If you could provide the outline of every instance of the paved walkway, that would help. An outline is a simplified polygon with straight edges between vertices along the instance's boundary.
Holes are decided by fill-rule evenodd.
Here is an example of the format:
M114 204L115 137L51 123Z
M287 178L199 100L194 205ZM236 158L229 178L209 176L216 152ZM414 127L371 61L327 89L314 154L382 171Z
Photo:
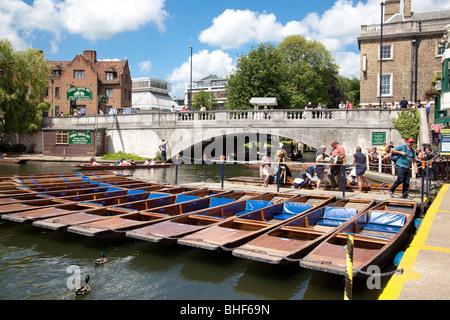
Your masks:
M446 184L441 190L432 205L428 210L414 239L405 253L398 268L404 270L403 274L393 276L388 283L385 289L378 299L383 300L445 300L450 299L450 275L448 271L450 263L450 185Z

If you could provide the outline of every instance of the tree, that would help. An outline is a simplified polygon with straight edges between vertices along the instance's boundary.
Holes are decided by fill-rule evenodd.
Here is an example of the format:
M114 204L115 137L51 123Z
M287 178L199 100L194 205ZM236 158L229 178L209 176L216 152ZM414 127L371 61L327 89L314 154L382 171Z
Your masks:
M333 79L333 75L338 73L338 68L333 59L330 53L323 44L315 40L308 40L300 35L294 35L286 37L279 45L279 48L283 54L285 62L287 66L288 78L287 82L292 92L291 108L303 108L310 101L317 103L322 102L323 105L330 100L329 91L329 86Z
M12 45L8 40L0 40L0 101L2 120L0 128L0 132L21 133L27 133L37 129L41 126L42 118L44 112L49 110L51 106L47 103L43 103L44 94L48 89L48 79L50 75L50 70L45 61L43 53L39 50L35 49L30 49L14 52Z
M206 109L207 110L216 110L217 108L217 100L216 100L211 92L207 92L203 90L202 90L197 93L196 93L194 98L193 105L194 109L198 111L202 104Z
M250 100L253 97L273 97L277 98L278 104L278 108L290 108L291 93L286 85L287 79L286 65L282 53L273 45L264 42L257 47L252 47L252 50L246 55L241 56L237 59L236 72L228 77L227 86L227 97L228 103L227 108L232 109L251 109Z

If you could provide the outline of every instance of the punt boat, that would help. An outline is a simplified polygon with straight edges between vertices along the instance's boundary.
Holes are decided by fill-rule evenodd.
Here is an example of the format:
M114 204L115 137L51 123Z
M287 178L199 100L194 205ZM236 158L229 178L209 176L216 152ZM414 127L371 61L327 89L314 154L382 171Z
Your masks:
M183 188L173 188L175 189L163 190L155 192L151 192L145 200L141 200L109 206L105 206L97 205L93 210L82 210L67 212L66 214L49 216L33 222L33 226L41 227L53 230L57 230L74 226L78 226L95 221L107 219L113 216L125 214L132 212L136 212L136 207L140 207L143 202L145 207L152 208L192 200L192 197L203 197L211 195L207 189L187 190ZM91 201L91 205L95 205Z
M338 226L347 221L354 220L359 213L363 212L375 204L373 200L346 198L308 212L263 234L252 240L233 250L232 255L239 257L271 264L289 264L298 263L299 259L303 257L328 236L335 231Z
M67 228L67 231L91 237L97 236L113 238L126 238L126 231L131 229L138 228L143 226L161 221L164 219L170 219L170 214L166 211L170 211L171 207L176 208L176 214L182 214L196 210L196 208L219 206L230 202L234 202L237 196L231 191L226 191L220 194L214 192L202 197L191 195L178 195L174 204L163 206L156 205L150 208L156 210L163 207L165 214L160 214L148 213L145 211L135 211L125 208L128 206L114 207L120 210L129 210L127 214L117 215L104 219Z
M76 164L72 166L75 167L80 170L124 170L129 169L127 170L142 169L152 169L165 168L173 166L173 164L169 163L164 164L160 164L148 165L140 164L124 166L117 165L111 164L101 164L97 165L85 164Z
M128 190L127 194L122 196L110 197L88 201L80 201L80 202L62 199L58 198L54 199L46 199L36 200L31 204L23 205L17 204L1 206L0 211L2 219L17 222L23 222L52 217L103 206L112 206L120 204L123 204L148 198L149 192L141 190ZM10 210L1 210L2 206Z
M183 237L190 234L218 224L227 220L231 219L244 212L249 212L262 209L273 204L270 200L274 198L257 196L246 199L246 201L241 201L218 208L207 208L202 210L198 210L187 215L181 216L142 228L133 230L127 232L128 237L154 242L174 242ZM323 197L323 199L329 198L333 200L333 197ZM264 200L269 203L261 203L261 200Z
M29 160L25 159L18 159L10 158L0 157L0 162L4 163L19 164L24 164Z
M346 273L346 247L348 235L352 234L354 237L353 260L353 275L360 278L367 278L368 266L377 266L381 268L391 261L396 253L400 251L406 240L412 233L414 222L414 218L417 212L417 203L412 201L400 201L388 200L364 212L358 216L356 220L344 224L307 255L299 262L302 267L319 271L343 275Z
M302 196L298 195L290 199L280 202L272 204L264 208L257 209L250 212L238 213L233 218L199 231L183 237L178 240L178 244L211 250L230 250L239 246L265 232L302 214L306 214L310 210L325 205L332 201L334 197L311 195Z

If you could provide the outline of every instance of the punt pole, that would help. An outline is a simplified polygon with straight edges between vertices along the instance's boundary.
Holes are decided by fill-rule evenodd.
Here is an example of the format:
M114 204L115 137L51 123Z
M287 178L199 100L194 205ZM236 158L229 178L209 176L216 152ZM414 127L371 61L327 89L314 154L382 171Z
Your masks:
M345 293L344 300L352 300L352 296L353 274L353 254L354 240L354 236L352 235L347 235L347 240L346 261L346 265L345 286Z

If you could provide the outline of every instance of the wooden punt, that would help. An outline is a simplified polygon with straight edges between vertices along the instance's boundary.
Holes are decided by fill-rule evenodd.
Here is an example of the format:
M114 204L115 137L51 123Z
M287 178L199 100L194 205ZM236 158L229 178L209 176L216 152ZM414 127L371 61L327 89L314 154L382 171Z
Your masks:
M72 166L75 167L80 170L124 170L129 169L127 170L142 169L154 169L165 168L173 166L173 164L169 163L164 164L147 165L139 164L126 166L122 166L113 164L101 164L97 165L85 164L76 164Z
M245 198L240 198L238 202L232 203L221 207L213 208L208 208L196 211L188 214L175 217L168 220L138 229L128 231L126 236L133 238L153 242L175 242L180 238L190 234L218 224L228 219L234 218L238 214L244 212L246 208L250 207L251 202L263 201L270 202L266 205L272 205L272 200L276 194L257 195L247 194ZM333 199L332 196L327 198ZM265 206L261 206L263 209Z
M343 275L346 273L346 247L348 234L354 234L353 265L353 276L361 278L367 278L367 268L370 266L376 266L381 268L391 261L396 253L400 251L406 239L411 236L414 225L414 218L417 212L417 203L412 201L400 201L388 200L360 214L355 221L345 223L338 230L328 237L312 251L300 261L300 266L310 269L331 273Z
M144 199L149 196L149 192L137 190L129 190L126 196L109 197L95 200L78 202L61 199L46 199L38 200L32 205L27 205L23 209L19 207L20 204L7 205L2 207L9 207L9 214L7 210L1 211L2 215L2 219L17 222L25 222L57 216L103 206L114 206Z
M289 264L298 263L299 259L303 257L328 236L336 230L339 225L349 220L356 219L357 215L374 205L374 200L356 199L352 199L346 198L311 211L277 227L267 232L237 248L232 253L234 256L272 264Z
M229 203L234 203L239 196L239 194L230 191L220 195L212 194L206 197L194 199L161 207L152 208L154 210L132 212L127 214L119 215L102 220L75 227L68 228L68 231L91 237L97 236L111 238L126 238L126 232L133 229L139 228L169 219L174 216L178 216L188 214L201 208L219 208Z
M177 242L180 244L210 250L224 251L231 250L257 237L257 236L293 219L297 216L305 214L310 210L322 206L331 202L335 198L326 196L314 195L309 195L303 196L299 195L295 197L275 204L262 209L254 210L248 213L238 214L233 218L181 238Z
M208 190L200 189L194 191L190 190L185 192L184 188L175 188L173 189L166 189L159 191L150 193L145 200L140 200L107 206L97 207L96 210L82 210L67 212L68 213L55 216L46 217L33 222L33 225L53 230L58 230L63 228L67 228L71 226L77 226L94 221L106 219L114 216L138 211L135 208L144 203L144 207L151 208L167 205L190 200L192 196L198 197L209 196Z

